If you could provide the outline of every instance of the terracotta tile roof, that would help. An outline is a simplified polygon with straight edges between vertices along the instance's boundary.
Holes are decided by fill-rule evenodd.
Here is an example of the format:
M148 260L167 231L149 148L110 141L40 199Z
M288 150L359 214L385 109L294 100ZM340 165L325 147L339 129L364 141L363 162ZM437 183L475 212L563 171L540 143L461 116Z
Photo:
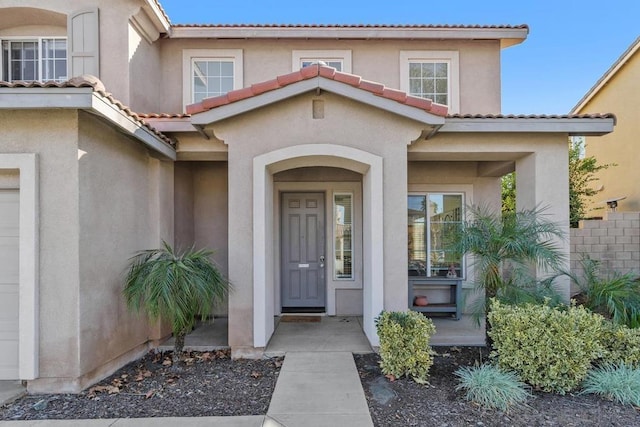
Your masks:
M528 25L524 24L518 25L481 25L475 24L471 25L457 24L452 25L448 24L410 24L406 25L394 24L172 24L172 27L189 28L195 27L206 28L367 28L412 29L529 29Z
M266 92L274 90L305 80L320 77L343 83L393 101L423 110L432 114L444 117L448 110L447 106L435 103L428 99L408 95L404 92L386 87L382 84L365 80L357 75L339 72L331 67L315 64L295 72L279 76L275 79L255 84L249 87L232 91L224 95L205 99L200 102L186 106L186 114L195 114L207 111L211 109L256 96Z
M612 118L616 121L616 116L612 113L594 113L592 114L577 114L555 115L544 115L546 114L538 115L533 114L531 115L517 115L509 114L505 115L501 114L451 114L446 116L447 118L478 119L607 119Z
M30 81L18 81L12 82L0 81L0 87L12 88L91 88L96 93L123 112L137 123L146 128L164 142L175 148L175 142L153 127L144 121L142 117L113 97L111 93L106 92L101 81L91 76L80 76L64 82L44 81L46 82Z

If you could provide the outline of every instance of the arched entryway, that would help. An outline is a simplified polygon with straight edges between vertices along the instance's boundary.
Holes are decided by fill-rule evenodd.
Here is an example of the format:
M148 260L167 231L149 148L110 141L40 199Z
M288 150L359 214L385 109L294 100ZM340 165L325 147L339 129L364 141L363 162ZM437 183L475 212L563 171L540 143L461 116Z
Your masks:
M306 144L293 146L269 152L255 157L253 161L253 262L254 269L253 284L253 345L257 348L265 347L274 330L273 318L276 313L276 292L280 291L275 279L278 266L268 254L274 249L272 243L276 239L274 227L277 198L274 188L273 174L295 168L320 166L341 168L362 174L362 219L363 325L364 332L372 346L379 345L373 318L383 309L383 265L380 261L383 256L383 202L382 157L361 150L336 144Z

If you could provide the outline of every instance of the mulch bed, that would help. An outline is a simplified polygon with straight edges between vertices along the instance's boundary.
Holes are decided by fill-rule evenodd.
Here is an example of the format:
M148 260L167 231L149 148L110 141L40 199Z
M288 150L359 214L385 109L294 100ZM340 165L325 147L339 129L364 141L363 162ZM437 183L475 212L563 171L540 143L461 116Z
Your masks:
M171 352L151 352L141 359L129 364L110 377L79 394L28 395L0 410L0 420L73 419L201 416L265 415L283 362L281 358L254 360L230 360L228 351L194 352L186 354L185 363L175 369L171 364Z
M188 353L185 365L175 368L171 366L171 352L153 352L141 359L126 366L107 379L79 394L29 395L0 410L0 420L68 419L203 416L265 415L284 359L278 358L259 360L230 360L227 351ZM438 354L430 371L430 385L420 385L408 379L389 381L380 371L378 354L354 355L375 426L629 426L640 425L640 412L632 407L619 405L593 396L569 395L563 396L536 392L525 408L514 408L507 413L484 409L462 398L462 392L456 392L457 378L452 373L461 366L472 366L478 361L487 361L486 349L476 347L435 347Z
M463 399L463 392L454 391L459 382L453 372L462 366L473 366L477 362L488 360L486 349L477 347L434 347L437 353L430 371L429 385L421 385L405 378L391 382L382 374L378 365L379 356L375 354L356 355L355 359L373 420L376 426L567 426L640 426L640 411L630 406L624 406L594 396L570 394L563 396L548 393L534 392L534 397L529 400L527 407L515 408L506 413L495 410L486 410L473 403Z

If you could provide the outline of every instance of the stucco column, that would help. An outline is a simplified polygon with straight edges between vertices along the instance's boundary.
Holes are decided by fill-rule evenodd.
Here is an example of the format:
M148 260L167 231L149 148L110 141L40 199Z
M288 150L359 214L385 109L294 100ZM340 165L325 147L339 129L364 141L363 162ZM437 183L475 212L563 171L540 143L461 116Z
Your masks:
M540 208L545 208L545 214L547 218L557 223L565 235L565 239L557 239L556 243L565 258L562 268L568 270L570 266L569 261L570 250L569 241L569 222L568 159L567 136L561 134L550 136L548 142L541 144L538 152L524 157L516 161L516 185L517 191L516 206L517 210ZM558 290L566 301L570 299L570 286L568 278L559 278L556 283ZM538 276L544 275L544 271L539 271Z
M393 153L386 153L384 160L384 268L385 275L384 286L384 309L390 311L405 311L408 307L408 283L407 268L408 264L407 219L407 151L406 144L397 142L387 145L393 149Z
M252 156L241 155L233 144L229 144L228 155L228 186L234 191L229 191L228 200L228 269L229 278L233 288L229 295L228 334L228 343L232 351L232 357L236 358L245 357L256 357L256 352L253 348L253 279L254 267L252 263L253 246L252 197L252 174L247 172L252 170Z

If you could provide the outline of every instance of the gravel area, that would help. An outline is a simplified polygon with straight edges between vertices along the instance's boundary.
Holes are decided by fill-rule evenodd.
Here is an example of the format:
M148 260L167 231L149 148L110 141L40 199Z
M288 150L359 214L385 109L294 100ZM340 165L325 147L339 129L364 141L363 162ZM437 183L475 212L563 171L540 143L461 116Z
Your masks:
M208 416L265 415L284 359L280 358L257 360L230 360L228 351L194 352L187 354L184 365L176 367L171 366L171 352L151 352L141 359L129 364L110 377L79 394L28 395L0 410L0 420L71 419L160 417L179 416Z
M527 407L515 408L506 413L495 410L487 410L463 399L463 392L456 392L455 388L458 384L457 377L452 374L461 366L472 366L478 361L487 361L487 353L484 348L472 347L436 347L437 354L430 372L429 385L420 385L410 380L402 379L391 382L383 376L378 366L379 358L377 354L356 355L355 359L375 426L557 426L640 426L640 411L630 406L624 406L594 396L569 394L562 396L548 393L534 392L534 397L529 400Z

